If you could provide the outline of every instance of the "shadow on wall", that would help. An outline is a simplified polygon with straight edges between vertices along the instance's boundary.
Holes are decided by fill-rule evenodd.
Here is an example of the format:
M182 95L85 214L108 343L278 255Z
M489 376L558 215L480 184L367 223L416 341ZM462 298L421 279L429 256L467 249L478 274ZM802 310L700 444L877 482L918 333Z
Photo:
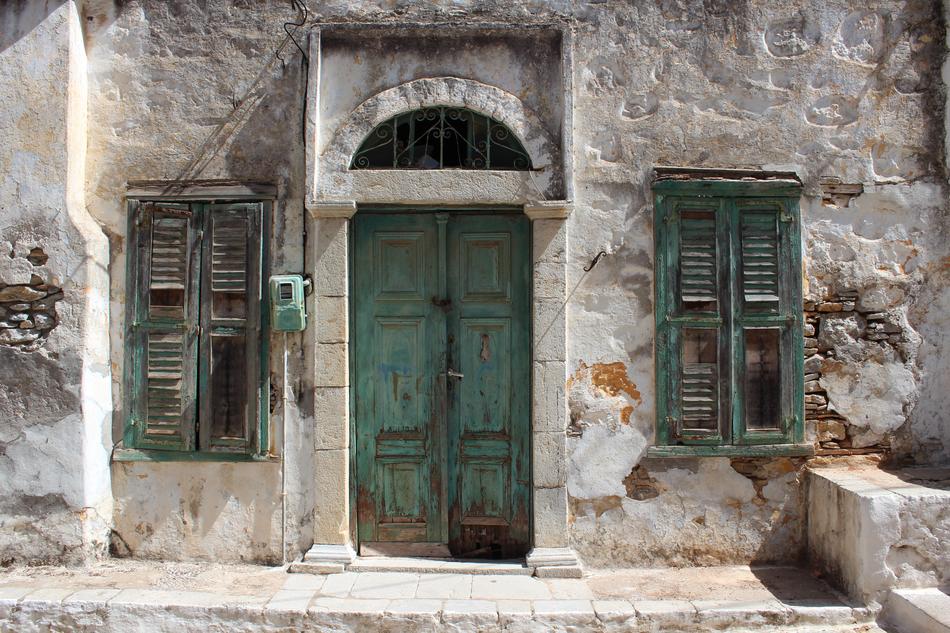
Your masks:
M66 4L67 0L58 0L41 2L34 0L4 0L7 6L2 9L4 18L0 22L0 53L4 52L42 23L61 6Z

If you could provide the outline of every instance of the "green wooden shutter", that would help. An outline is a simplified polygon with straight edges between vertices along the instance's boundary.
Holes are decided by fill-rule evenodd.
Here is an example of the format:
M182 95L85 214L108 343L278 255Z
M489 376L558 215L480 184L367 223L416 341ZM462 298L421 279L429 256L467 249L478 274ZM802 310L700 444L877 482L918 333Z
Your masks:
M735 442L739 444L768 444L801 441L803 357L802 352L800 254L797 201L790 198L750 198L737 198L732 204L732 218L736 276L733 287L733 340L735 375L733 422Z
M724 316L729 304L723 301L721 289L728 284L728 233L723 200L716 198L689 198L667 197L658 203L662 218L657 227L658 267L658 322L657 377L662 425L658 426L658 443L718 444L728 440L728 425L723 425L728 399L723 386L729 365L728 340L724 333Z
M201 320L202 325L200 382L201 408L199 443L201 450L233 452L247 452L255 445L259 407L262 398L260 381L262 274L262 203L209 204L204 219L205 247L203 257Z
M196 367L198 344L198 287L200 240L196 215L189 204L132 202L130 206L131 220L130 243L134 245L129 270L132 275L132 315L129 336L130 364L133 375L130 395L132 424L126 435L126 444L138 448L186 451L194 448L195 422L197 414Z

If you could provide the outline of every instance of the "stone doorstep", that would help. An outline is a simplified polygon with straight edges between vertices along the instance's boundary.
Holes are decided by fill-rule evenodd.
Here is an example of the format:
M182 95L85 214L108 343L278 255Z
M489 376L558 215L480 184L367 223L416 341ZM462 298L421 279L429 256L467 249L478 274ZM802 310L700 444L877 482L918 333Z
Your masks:
M209 619L226 614L229 621L256 625L245 630L276 631L278 622L287 617L310 619L315 626L329 618L345 624L349 618L357 625L369 616L382 623L391 618L395 621L421 617L447 624L464 622L488 625L499 622L527 624L577 626L601 624L607 626L641 624L648 628L691 625L699 630L741 626L747 629L819 624L827 628L873 623L873 615L868 610L824 603L784 604L775 600L748 602L665 600L630 601L626 600L550 599L518 600L514 598L493 600L473 599L356 598L327 595L315 589L282 589L270 596L233 596L215 593L145 589L41 589L14 586L0 588L0 628L16 612L27 615L36 623L58 624L60 618L67 623L71 616L70 607L80 603L85 612L98 610L135 613L143 623L172 612L188 618Z
M348 572L396 572L452 574L487 575L523 575L530 576L536 570L519 561L472 561L448 559L405 558L391 557L360 557L346 567Z
M950 595L936 588L927 588L923 589L897 589L891 591L885 604L882 616L885 621L900 625L899 630L903 633L950 633Z

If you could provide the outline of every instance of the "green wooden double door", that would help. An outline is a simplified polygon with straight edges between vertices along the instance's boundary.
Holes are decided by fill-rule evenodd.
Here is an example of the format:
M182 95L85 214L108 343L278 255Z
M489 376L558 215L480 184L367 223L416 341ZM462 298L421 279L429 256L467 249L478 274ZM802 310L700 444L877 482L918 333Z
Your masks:
M361 547L424 554L449 550L454 556L511 557L523 555L529 547L530 487L530 249L528 220L523 215L479 212L358 213L354 225L353 291L357 525Z

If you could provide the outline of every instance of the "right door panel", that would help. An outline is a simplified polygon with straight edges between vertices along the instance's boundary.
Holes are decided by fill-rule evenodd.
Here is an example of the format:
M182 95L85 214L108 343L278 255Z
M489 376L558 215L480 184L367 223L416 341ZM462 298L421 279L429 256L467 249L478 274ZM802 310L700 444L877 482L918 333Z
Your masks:
M447 323L448 365L465 376L461 379L448 379L449 546L456 555L479 557L513 557L523 555L529 546L530 434L530 308L528 220L521 215L455 215L449 224L448 285L452 301Z

